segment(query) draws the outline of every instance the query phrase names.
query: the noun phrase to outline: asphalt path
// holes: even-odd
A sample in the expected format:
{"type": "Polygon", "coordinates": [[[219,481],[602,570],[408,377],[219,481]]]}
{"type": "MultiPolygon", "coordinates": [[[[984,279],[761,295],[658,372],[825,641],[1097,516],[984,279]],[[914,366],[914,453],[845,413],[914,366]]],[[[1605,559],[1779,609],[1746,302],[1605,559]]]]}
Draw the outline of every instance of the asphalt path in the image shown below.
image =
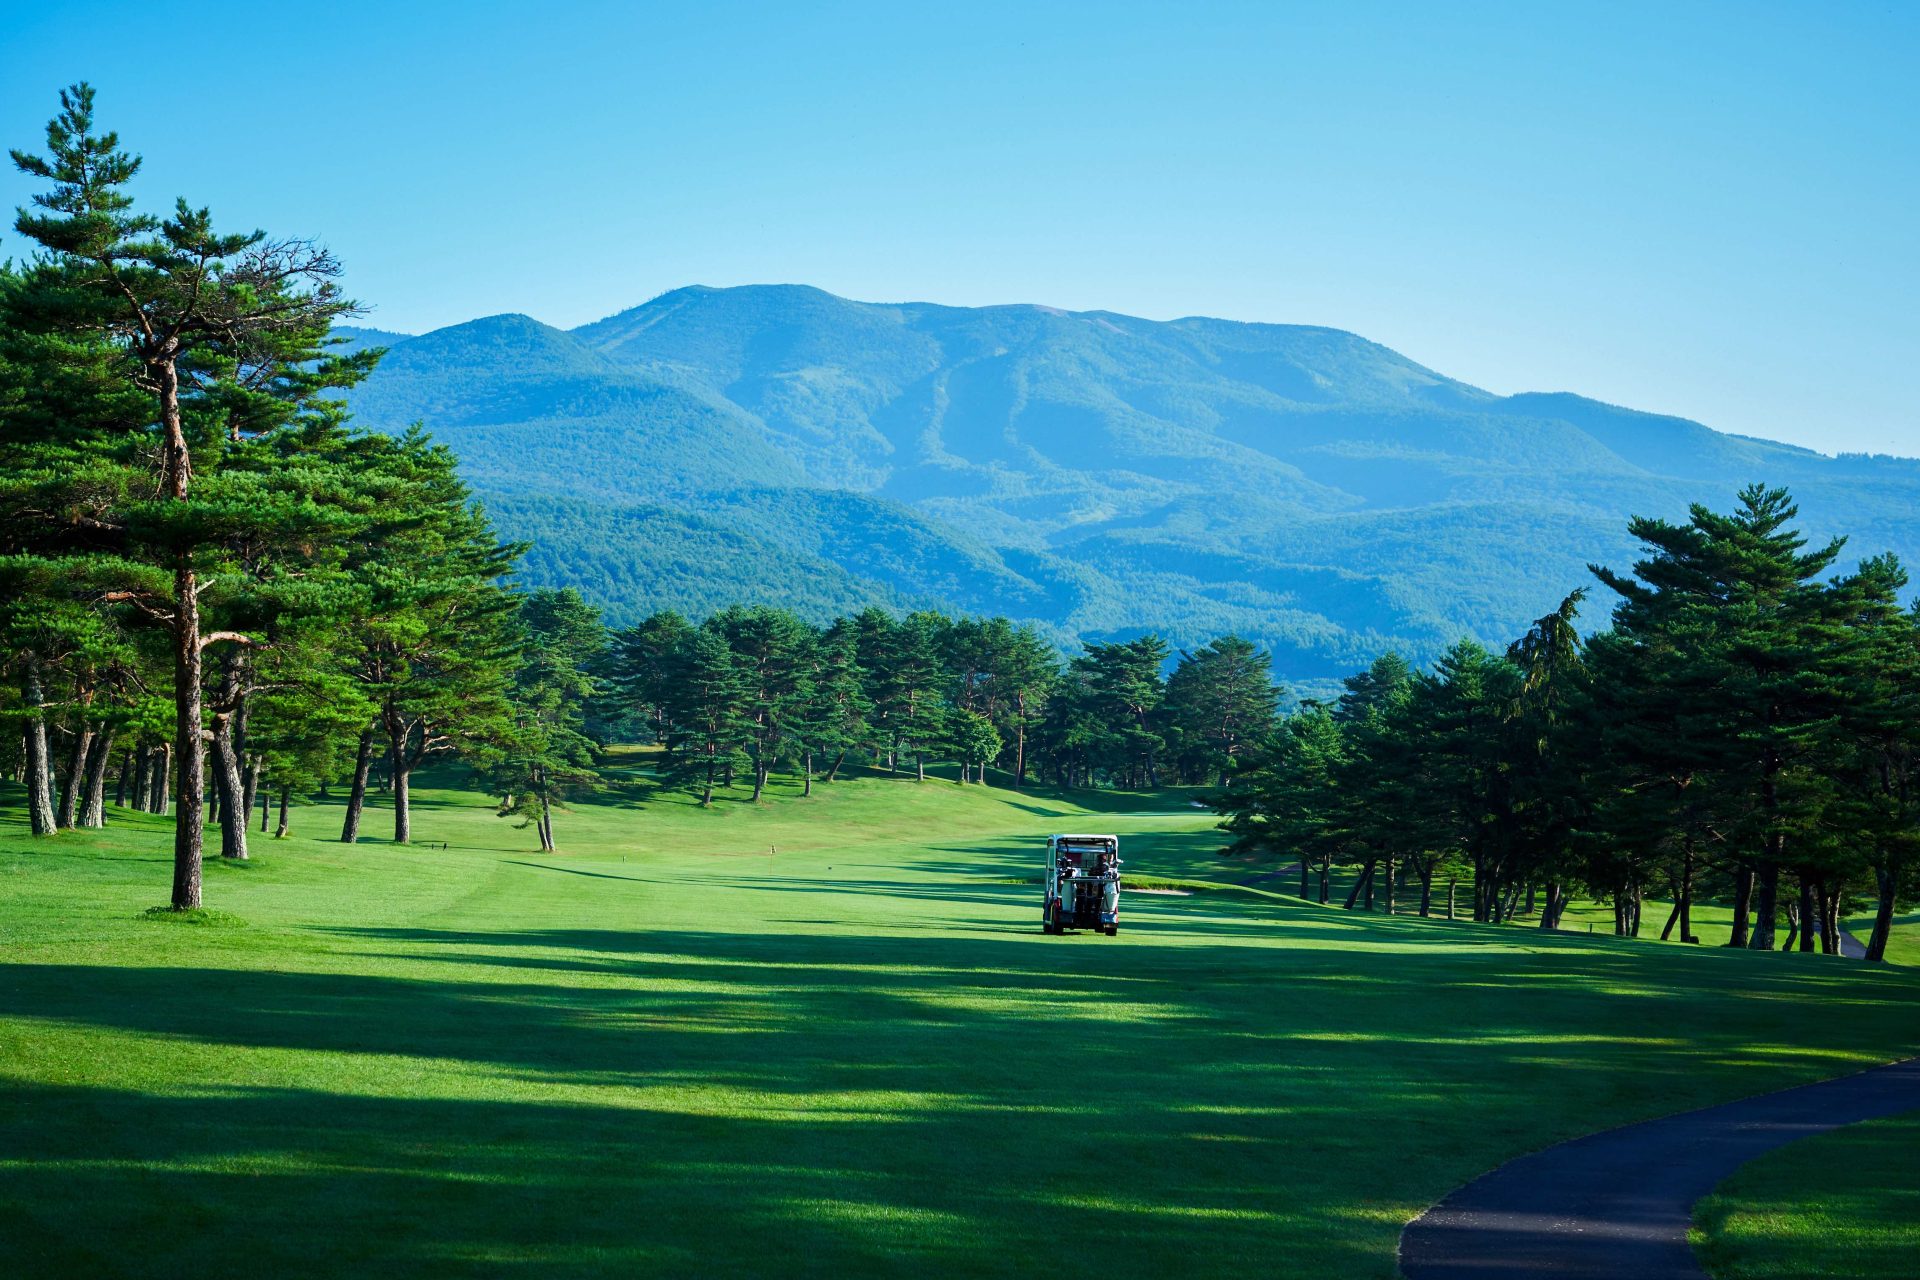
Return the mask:
{"type": "Polygon", "coordinates": [[[1686,1238],[1693,1204],[1742,1165],[1788,1142],[1859,1122],[1920,1108],[1920,1057],[1842,1077],[1591,1135],[1516,1159],[1452,1193],[1404,1229],[1399,1262],[1406,1280],[1518,1280],[1522,1277],[1550,1277],[1554,1280],[1703,1280],[1686,1238]]]}

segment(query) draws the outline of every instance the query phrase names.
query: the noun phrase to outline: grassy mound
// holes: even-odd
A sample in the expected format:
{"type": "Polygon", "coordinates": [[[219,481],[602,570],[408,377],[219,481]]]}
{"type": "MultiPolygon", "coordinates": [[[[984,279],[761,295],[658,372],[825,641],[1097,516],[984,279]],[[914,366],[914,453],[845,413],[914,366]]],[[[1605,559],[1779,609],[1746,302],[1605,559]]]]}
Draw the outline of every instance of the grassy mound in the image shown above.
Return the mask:
{"type": "Polygon", "coordinates": [[[108,830],[34,843],[13,808],[0,817],[0,1246],[12,1274],[162,1276],[537,1273],[543,1276],[727,1274],[1152,1275],[1260,1270],[1307,1276],[1390,1277],[1399,1227],[1447,1190],[1522,1151],[1599,1128],[1830,1075],[1913,1051],[1920,987],[1910,971],[1346,913],[1255,890],[1128,897],[1120,938],[1042,936],[1036,875],[1049,830],[1117,831],[1133,875],[1206,885],[1247,873],[1218,856],[1220,836],[1178,797],[1073,798],[865,777],[706,811],[645,790],[558,815],[556,857],[474,794],[422,787],[415,833],[448,849],[330,843],[338,811],[309,807],[248,874],[209,880],[209,909],[245,918],[248,928],[149,928],[140,914],[168,882],[168,835],[162,820],[115,812],[108,830]]]}

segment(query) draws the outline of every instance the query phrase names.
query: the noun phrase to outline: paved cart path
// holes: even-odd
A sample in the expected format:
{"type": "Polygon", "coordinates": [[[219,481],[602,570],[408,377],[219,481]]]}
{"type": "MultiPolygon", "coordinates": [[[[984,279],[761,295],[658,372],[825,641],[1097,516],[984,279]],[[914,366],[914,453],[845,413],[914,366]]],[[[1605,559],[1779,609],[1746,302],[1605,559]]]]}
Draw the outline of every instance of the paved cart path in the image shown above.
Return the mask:
{"type": "Polygon", "coordinates": [[[1858,1122],[1920,1108],[1920,1057],[1830,1080],[1595,1134],[1516,1159],[1452,1193],[1404,1229],[1399,1252],[1406,1280],[1519,1280],[1523,1277],[1551,1277],[1555,1280],[1703,1280],[1687,1241],[1692,1205],[1743,1164],[1789,1141],[1858,1122]]]}

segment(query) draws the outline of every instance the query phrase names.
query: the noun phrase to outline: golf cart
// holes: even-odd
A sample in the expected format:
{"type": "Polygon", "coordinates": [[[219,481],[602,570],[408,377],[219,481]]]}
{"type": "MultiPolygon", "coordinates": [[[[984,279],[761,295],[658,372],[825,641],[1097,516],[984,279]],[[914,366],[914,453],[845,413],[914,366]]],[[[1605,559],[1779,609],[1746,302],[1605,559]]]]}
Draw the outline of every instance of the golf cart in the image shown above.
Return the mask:
{"type": "Polygon", "coordinates": [[[1046,856],[1045,895],[1043,910],[1043,932],[1059,935],[1068,930],[1089,929],[1112,936],[1117,934],[1120,878],[1117,835],[1056,835],[1049,837],[1046,856]]]}

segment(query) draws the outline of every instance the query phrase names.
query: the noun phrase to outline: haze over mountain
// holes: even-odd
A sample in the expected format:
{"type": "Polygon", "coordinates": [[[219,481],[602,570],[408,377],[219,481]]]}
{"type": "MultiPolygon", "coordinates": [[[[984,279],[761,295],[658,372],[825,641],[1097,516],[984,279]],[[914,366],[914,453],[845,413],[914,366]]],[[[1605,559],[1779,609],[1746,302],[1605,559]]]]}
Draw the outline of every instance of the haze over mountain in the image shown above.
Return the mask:
{"type": "Polygon", "coordinates": [[[1753,479],[1793,488],[1810,535],[1852,534],[1848,559],[1889,549],[1920,560],[1920,462],[1821,454],[1564,394],[1490,395],[1342,330],[1191,318],[1165,322],[1028,305],[975,308],[857,303],[800,285],[682,289],[569,332],[517,315],[492,316],[415,337],[357,331],[390,352],[351,402],[360,423],[395,432],[418,420],[459,453],[465,474],[507,534],[535,542],[522,576],[532,584],[576,584],[621,623],[668,605],[697,615],[738,599],[787,604],[817,619],[872,603],[998,613],[1039,623],[1063,642],[1157,631],[1184,646],[1231,629],[1272,647],[1281,676],[1321,683],[1393,645],[1422,662],[1462,634],[1501,644],[1589,577],[1588,561],[1629,562],[1628,514],[1682,515],[1690,499],[1724,508],[1753,479]]]}

